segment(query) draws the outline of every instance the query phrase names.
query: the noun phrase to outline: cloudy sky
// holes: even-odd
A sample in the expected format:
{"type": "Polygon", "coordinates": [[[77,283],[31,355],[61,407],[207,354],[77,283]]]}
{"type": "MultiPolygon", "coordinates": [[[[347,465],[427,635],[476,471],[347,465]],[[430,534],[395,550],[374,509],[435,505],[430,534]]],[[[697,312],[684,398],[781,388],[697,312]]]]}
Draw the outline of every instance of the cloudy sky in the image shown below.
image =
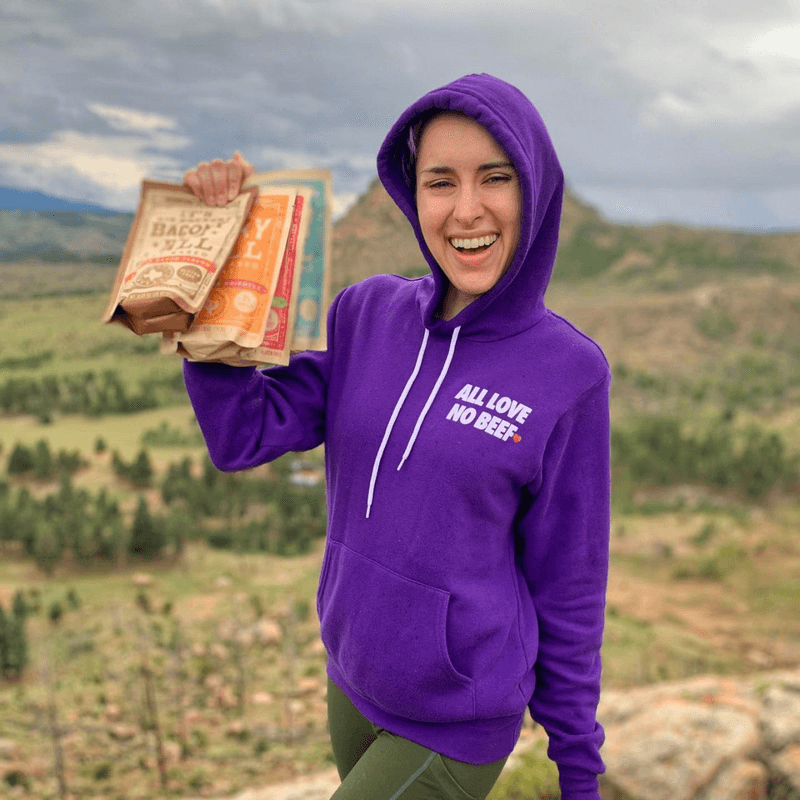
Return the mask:
{"type": "Polygon", "coordinates": [[[232,155],[237,148],[260,170],[297,166],[329,166],[340,214],[376,175],[375,154],[388,128],[404,108],[427,91],[469,72],[488,72],[516,84],[529,96],[546,120],[572,190],[613,220],[642,223],[666,220],[701,226],[800,229],[800,0],[535,0],[403,0],[107,0],[3,0],[0,16],[0,185],[133,211],[142,177],[176,180],[199,161],[232,155]]]}

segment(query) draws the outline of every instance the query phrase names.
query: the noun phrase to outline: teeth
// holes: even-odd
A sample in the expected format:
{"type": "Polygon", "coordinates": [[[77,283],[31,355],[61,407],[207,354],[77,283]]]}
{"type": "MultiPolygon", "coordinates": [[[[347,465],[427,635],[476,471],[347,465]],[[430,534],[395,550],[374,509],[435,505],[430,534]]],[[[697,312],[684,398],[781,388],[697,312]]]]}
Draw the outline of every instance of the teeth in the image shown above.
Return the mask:
{"type": "Polygon", "coordinates": [[[497,234],[473,239],[461,239],[451,238],[450,241],[453,246],[460,249],[473,249],[494,243],[499,238],[497,234]]]}

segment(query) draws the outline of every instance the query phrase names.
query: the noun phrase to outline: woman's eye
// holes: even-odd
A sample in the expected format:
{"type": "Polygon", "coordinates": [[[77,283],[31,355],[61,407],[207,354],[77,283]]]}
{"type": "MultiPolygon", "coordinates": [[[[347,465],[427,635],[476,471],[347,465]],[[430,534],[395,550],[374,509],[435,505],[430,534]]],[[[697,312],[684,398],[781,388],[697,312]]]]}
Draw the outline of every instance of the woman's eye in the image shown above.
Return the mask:
{"type": "Polygon", "coordinates": [[[490,176],[487,180],[487,182],[505,183],[511,180],[511,176],[507,175],[496,175],[490,176]]]}
{"type": "Polygon", "coordinates": [[[449,187],[450,183],[446,181],[438,181],[431,184],[429,184],[429,188],[436,189],[449,187]]]}

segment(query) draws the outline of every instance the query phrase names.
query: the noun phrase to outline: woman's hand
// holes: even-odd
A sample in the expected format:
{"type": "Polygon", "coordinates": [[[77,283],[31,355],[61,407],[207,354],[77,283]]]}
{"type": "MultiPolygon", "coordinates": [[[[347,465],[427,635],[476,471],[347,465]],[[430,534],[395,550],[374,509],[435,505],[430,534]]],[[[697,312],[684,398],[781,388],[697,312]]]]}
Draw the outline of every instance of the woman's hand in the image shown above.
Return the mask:
{"type": "Polygon", "coordinates": [[[238,195],[244,181],[254,172],[254,168],[237,152],[231,161],[224,162],[218,159],[210,163],[205,162],[198,165],[195,169],[186,172],[183,179],[184,184],[189,188],[198,199],[211,206],[221,206],[226,205],[238,195]]]}

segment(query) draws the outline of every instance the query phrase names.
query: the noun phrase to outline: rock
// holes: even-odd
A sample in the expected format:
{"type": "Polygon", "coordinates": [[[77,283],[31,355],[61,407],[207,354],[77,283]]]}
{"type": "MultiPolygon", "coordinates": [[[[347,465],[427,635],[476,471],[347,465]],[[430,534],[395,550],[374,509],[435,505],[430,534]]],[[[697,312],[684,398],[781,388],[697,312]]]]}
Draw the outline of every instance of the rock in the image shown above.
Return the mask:
{"type": "Polygon", "coordinates": [[[742,760],[729,765],[722,769],[703,796],[704,800],[767,800],[767,769],[763,764],[750,760],[742,760]]]}
{"type": "Polygon", "coordinates": [[[193,643],[190,649],[191,655],[195,657],[203,657],[206,653],[206,646],[200,643],[193,643]]]}
{"type": "Polygon", "coordinates": [[[305,654],[313,656],[318,656],[325,655],[326,651],[324,644],[320,638],[318,638],[313,640],[311,644],[306,647],[305,654]]]}
{"type": "Polygon", "coordinates": [[[226,735],[235,738],[243,738],[247,736],[249,732],[245,724],[242,720],[234,720],[227,725],[226,730],[226,735]]]}
{"type": "Polygon", "coordinates": [[[296,692],[303,694],[319,693],[323,691],[322,683],[318,679],[311,677],[303,678],[296,682],[296,692]]]}
{"type": "Polygon", "coordinates": [[[16,758],[18,754],[18,748],[16,742],[9,739],[0,739],[0,759],[5,760],[12,760],[16,758]]]}
{"type": "Polygon", "coordinates": [[[222,686],[224,682],[224,678],[220,675],[216,673],[209,673],[205,678],[203,683],[206,688],[212,691],[217,690],[222,686]]]}
{"type": "Polygon", "coordinates": [[[218,702],[221,707],[228,708],[234,708],[238,706],[238,700],[236,695],[232,689],[228,686],[222,686],[218,693],[218,702]]]}
{"type": "Polygon", "coordinates": [[[779,750],[790,744],[800,744],[800,693],[786,689],[784,685],[773,684],[764,695],[763,704],[762,729],[766,745],[773,750],[779,750]]]}
{"type": "Polygon", "coordinates": [[[692,800],[700,788],[708,784],[723,765],[732,760],[742,758],[759,748],[760,739],[755,719],[749,714],[722,707],[715,708],[675,698],[645,709],[607,733],[602,753],[610,781],[630,795],[643,800],[692,800]]]}
{"type": "Polygon", "coordinates": [[[775,756],[772,760],[772,765],[779,774],[786,778],[795,791],[800,792],[800,745],[794,744],[786,748],[775,756]]]}
{"type": "Polygon", "coordinates": [[[221,660],[227,660],[229,657],[229,652],[227,648],[224,644],[217,642],[213,642],[210,646],[209,650],[212,655],[217,658],[221,660]]]}
{"type": "Polygon", "coordinates": [[[255,632],[251,627],[240,631],[236,634],[235,639],[236,643],[243,648],[248,649],[255,643],[256,637],[255,632]]]}
{"type": "Polygon", "coordinates": [[[261,619],[254,627],[256,639],[261,645],[278,644],[282,641],[282,632],[280,627],[275,621],[266,619],[261,619]]]}
{"type": "Polygon", "coordinates": [[[132,725],[120,723],[112,726],[109,730],[109,735],[114,739],[118,741],[128,741],[134,738],[138,732],[137,728],[132,725]]]}
{"type": "Polygon", "coordinates": [[[147,586],[151,584],[153,580],[151,575],[146,573],[135,573],[132,578],[132,583],[137,586],[147,586]]]}
{"type": "Polygon", "coordinates": [[[115,704],[109,704],[105,706],[104,714],[107,721],[114,722],[120,719],[122,715],[121,709],[115,704]]]}
{"type": "Polygon", "coordinates": [[[182,752],[181,746],[178,742],[170,741],[165,741],[162,745],[164,756],[168,763],[174,764],[180,761],[182,752]]]}
{"type": "Polygon", "coordinates": [[[216,579],[215,584],[218,588],[226,588],[230,586],[231,582],[230,578],[225,576],[221,576],[216,579]]]}
{"type": "Polygon", "coordinates": [[[250,698],[251,702],[256,705],[267,705],[275,701],[273,695],[268,692],[263,691],[259,691],[253,693],[250,698]]]}

